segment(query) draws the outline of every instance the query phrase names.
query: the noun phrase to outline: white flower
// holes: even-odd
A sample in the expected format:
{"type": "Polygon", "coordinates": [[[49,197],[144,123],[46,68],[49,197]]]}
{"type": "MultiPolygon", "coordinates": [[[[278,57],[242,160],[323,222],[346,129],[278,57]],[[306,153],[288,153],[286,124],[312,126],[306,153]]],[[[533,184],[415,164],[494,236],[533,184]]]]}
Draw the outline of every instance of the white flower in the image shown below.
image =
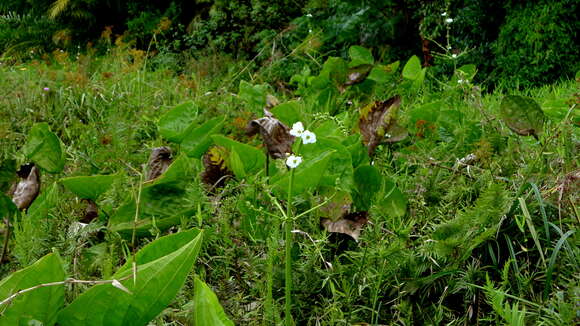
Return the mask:
{"type": "Polygon", "coordinates": [[[309,33],[312,33],[312,29],[309,29],[309,33]]]}
{"type": "Polygon", "coordinates": [[[313,15],[309,13],[305,15],[310,18],[314,16],[313,15]]]}
{"type": "Polygon", "coordinates": [[[289,133],[293,136],[297,137],[301,137],[304,131],[304,127],[302,123],[301,122],[297,122],[295,123],[294,123],[292,128],[289,133]]]}
{"type": "Polygon", "coordinates": [[[305,130],[302,134],[301,136],[303,144],[317,143],[316,142],[316,135],[312,132],[308,130],[305,130]]]}
{"type": "Polygon", "coordinates": [[[441,12],[441,16],[445,17],[446,15],[447,17],[447,12],[443,12],[442,14],[441,12]]]}
{"type": "Polygon", "coordinates": [[[459,79],[458,82],[460,84],[462,84],[466,82],[465,80],[461,79],[459,79]]]}
{"type": "Polygon", "coordinates": [[[290,168],[295,168],[300,165],[302,161],[302,157],[300,156],[291,155],[287,158],[286,163],[286,165],[290,168]]]}
{"type": "Polygon", "coordinates": [[[450,56],[455,59],[456,57],[457,59],[457,53],[456,55],[455,53],[450,56]]]}
{"type": "Polygon", "coordinates": [[[452,18],[449,18],[445,19],[445,21],[448,25],[449,24],[453,22],[453,19],[452,18]]]}

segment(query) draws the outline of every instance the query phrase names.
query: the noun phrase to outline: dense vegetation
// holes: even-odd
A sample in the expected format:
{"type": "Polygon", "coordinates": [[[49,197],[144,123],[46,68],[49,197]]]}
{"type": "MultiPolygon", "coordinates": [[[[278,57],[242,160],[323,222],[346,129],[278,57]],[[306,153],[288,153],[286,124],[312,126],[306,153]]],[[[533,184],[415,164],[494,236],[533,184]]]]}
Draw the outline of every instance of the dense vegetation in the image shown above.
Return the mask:
{"type": "Polygon", "coordinates": [[[31,1],[11,0],[0,3],[0,207],[3,247],[0,289],[0,325],[277,325],[435,325],[444,324],[570,325],[580,323],[579,169],[580,129],[576,1],[281,1],[31,1]],[[26,200],[13,185],[38,184],[39,195],[26,200]]]}

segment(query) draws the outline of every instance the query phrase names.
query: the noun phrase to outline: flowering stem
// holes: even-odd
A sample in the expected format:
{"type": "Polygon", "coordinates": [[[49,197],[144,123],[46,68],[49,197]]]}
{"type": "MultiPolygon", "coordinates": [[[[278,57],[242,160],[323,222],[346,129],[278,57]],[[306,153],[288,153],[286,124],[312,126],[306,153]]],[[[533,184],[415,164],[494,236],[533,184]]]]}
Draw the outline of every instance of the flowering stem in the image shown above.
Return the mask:
{"type": "Polygon", "coordinates": [[[292,228],[293,224],[292,209],[292,194],[295,169],[290,169],[290,177],[288,191],[288,196],[286,217],[285,230],[285,326],[292,326],[291,307],[292,276],[292,259],[291,255],[292,243],[292,228]]]}

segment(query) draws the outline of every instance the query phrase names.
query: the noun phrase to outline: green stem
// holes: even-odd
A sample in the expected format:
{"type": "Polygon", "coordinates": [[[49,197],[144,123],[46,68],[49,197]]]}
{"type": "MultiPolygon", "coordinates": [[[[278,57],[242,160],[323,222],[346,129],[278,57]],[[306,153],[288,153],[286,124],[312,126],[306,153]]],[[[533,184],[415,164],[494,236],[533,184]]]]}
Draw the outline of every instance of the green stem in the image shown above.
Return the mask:
{"type": "Polygon", "coordinates": [[[294,176],[294,169],[291,169],[290,174],[290,178],[288,192],[287,210],[286,214],[285,233],[285,326],[292,326],[291,307],[292,276],[292,259],[291,255],[292,243],[292,228],[293,224],[292,207],[292,195],[294,176]]]}

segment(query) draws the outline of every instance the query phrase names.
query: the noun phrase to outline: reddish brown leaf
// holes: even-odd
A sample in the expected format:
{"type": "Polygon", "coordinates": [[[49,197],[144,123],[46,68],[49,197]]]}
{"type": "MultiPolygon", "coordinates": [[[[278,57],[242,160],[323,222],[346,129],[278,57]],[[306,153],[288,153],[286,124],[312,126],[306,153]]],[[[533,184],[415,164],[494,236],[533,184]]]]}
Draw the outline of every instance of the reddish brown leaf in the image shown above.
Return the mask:
{"type": "Polygon", "coordinates": [[[40,187],[40,174],[38,169],[33,163],[29,163],[22,166],[17,173],[21,179],[16,185],[12,194],[12,200],[17,207],[21,210],[27,209],[32,203],[39,193],[40,187]]]}
{"type": "Polygon", "coordinates": [[[270,156],[275,159],[286,157],[286,153],[291,153],[295,137],[289,134],[290,128],[277,119],[273,117],[272,113],[265,109],[264,110],[265,117],[255,120],[250,121],[246,129],[248,136],[252,136],[258,133],[260,133],[262,139],[267,149],[270,156]]]}
{"type": "Polygon", "coordinates": [[[400,141],[404,139],[408,136],[407,130],[398,125],[396,119],[401,100],[400,96],[395,96],[385,101],[377,101],[366,106],[360,110],[359,128],[362,135],[364,144],[367,146],[369,156],[372,156],[377,146],[382,143],[392,143],[400,141]]]}
{"type": "Polygon", "coordinates": [[[172,153],[169,147],[164,146],[162,147],[158,147],[153,149],[149,159],[147,171],[146,181],[152,180],[158,177],[166,171],[172,161],[172,153]]]}

